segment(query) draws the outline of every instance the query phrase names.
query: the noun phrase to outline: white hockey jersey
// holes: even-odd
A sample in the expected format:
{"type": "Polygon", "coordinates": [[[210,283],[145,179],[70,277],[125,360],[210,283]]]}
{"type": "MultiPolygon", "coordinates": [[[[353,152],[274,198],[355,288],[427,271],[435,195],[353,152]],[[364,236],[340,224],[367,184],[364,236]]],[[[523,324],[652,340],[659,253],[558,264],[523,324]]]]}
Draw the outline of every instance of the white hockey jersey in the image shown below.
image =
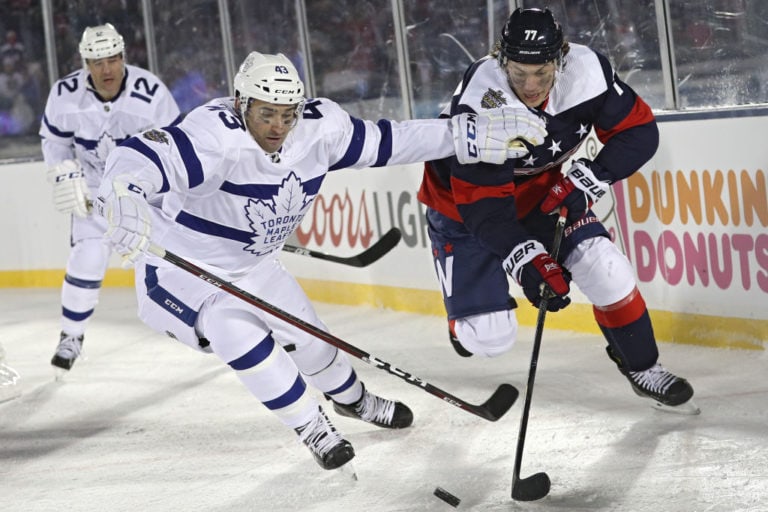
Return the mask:
{"type": "Polygon", "coordinates": [[[377,123],[352,117],[333,101],[323,98],[307,101],[302,118],[288,136],[278,154],[270,156],[255,142],[234,110],[234,98],[219,98],[191,111],[178,126],[150,130],[128,140],[109,156],[104,181],[98,195],[109,200],[112,180],[122,175],[129,175],[128,181],[142,187],[150,203],[161,208],[162,213],[153,217],[153,242],[229,279],[236,279],[252,270],[264,257],[281,249],[286,239],[299,225],[314,199],[327,172],[344,168],[359,168],[419,162],[449,156],[455,152],[449,119],[412,120],[400,122],[381,120],[377,123]]]}
{"type": "Polygon", "coordinates": [[[52,167],[66,159],[78,159],[82,166],[89,186],[97,187],[101,180],[107,156],[116,146],[130,137],[152,127],[170,125],[179,121],[180,111],[168,88],[152,73],[136,66],[126,65],[123,85],[119,94],[110,101],[103,101],[90,85],[88,70],[82,69],[65,76],[54,84],[49,94],[39,133],[42,139],[43,156],[47,166],[52,167]]]}

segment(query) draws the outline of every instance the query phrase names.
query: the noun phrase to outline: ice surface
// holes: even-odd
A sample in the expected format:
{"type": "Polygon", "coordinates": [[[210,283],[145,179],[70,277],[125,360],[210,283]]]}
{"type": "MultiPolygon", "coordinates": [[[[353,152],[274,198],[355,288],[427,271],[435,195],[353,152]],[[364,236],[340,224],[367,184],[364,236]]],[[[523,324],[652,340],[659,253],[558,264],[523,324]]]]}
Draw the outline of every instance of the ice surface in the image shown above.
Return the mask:
{"type": "MultiPolygon", "coordinates": [[[[520,511],[740,512],[768,510],[768,366],[765,352],[727,350],[661,343],[661,363],[693,383],[701,416],[682,416],[657,412],[636,395],[606,356],[599,336],[545,329],[522,465],[522,477],[545,470],[553,481],[550,495],[536,503],[517,503],[510,499],[511,477],[522,401],[496,423],[482,420],[355,358],[353,363],[371,391],[407,402],[417,416],[412,429],[388,432],[328,411],[336,425],[355,446],[358,482],[343,473],[322,471],[294,435],[252,398],[231,372],[213,356],[200,354],[146,328],[136,320],[133,293],[126,289],[105,289],[84,341],[87,360],[79,360],[63,382],[56,382],[49,361],[58,340],[59,291],[51,289],[1,290],[0,340],[7,352],[8,363],[21,374],[22,397],[0,405],[0,509],[12,511],[317,511],[453,511],[432,493],[439,485],[462,500],[457,510],[520,511]]],[[[524,327],[512,352],[494,360],[461,359],[449,347],[442,318],[375,309],[318,304],[318,311],[336,335],[388,362],[472,403],[482,403],[503,381],[515,384],[524,393],[534,330],[524,327]]]]}

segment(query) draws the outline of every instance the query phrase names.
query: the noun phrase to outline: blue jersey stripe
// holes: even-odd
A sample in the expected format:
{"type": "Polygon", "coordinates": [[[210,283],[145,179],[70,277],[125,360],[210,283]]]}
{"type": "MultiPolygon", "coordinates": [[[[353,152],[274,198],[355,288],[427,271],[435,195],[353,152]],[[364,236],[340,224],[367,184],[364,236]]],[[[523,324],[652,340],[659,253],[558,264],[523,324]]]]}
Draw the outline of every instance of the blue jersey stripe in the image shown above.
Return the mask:
{"type": "Polygon", "coordinates": [[[236,370],[245,370],[256,366],[265,360],[273,351],[275,346],[275,342],[271,334],[268,334],[265,338],[248,352],[242,356],[228,363],[230,367],[236,370]]]}
{"type": "Polygon", "coordinates": [[[290,405],[296,402],[305,393],[306,385],[299,375],[296,380],[289,390],[277,398],[263,402],[266,407],[271,410],[276,410],[290,405]]]}
{"type": "Polygon", "coordinates": [[[150,265],[146,265],[146,275],[144,279],[148,297],[162,308],[170,313],[188,326],[194,327],[198,315],[198,311],[192,309],[160,285],[157,273],[157,267],[150,265]]]}
{"type": "Polygon", "coordinates": [[[347,150],[341,160],[334,164],[329,169],[329,171],[350,167],[358,162],[365,142],[365,125],[362,120],[349,116],[353,124],[353,133],[347,150]]]}
{"type": "MultiPolygon", "coordinates": [[[[75,137],[74,142],[82,146],[87,150],[95,150],[100,142],[99,140],[95,140],[87,139],[79,137],[75,137]]],[[[114,139],[116,145],[120,145],[126,141],[130,137],[126,137],[122,139],[114,139]]]]}
{"type": "Polygon", "coordinates": [[[332,396],[338,394],[347,390],[356,382],[357,378],[356,374],[354,370],[352,370],[348,379],[341,385],[334,389],[325,393],[332,396]]]}
{"type": "Polygon", "coordinates": [[[43,116],[43,121],[46,126],[54,135],[65,138],[72,137],[74,136],[74,132],[67,132],[59,129],[50,123],[46,115],[43,116]]]}
{"type": "MultiPolygon", "coordinates": [[[[221,185],[220,190],[234,195],[247,197],[255,199],[269,200],[273,199],[283,184],[237,184],[227,181],[221,185]]],[[[323,175],[302,183],[302,188],[308,196],[316,195],[319,191],[325,176],[323,175]]],[[[291,172],[290,176],[295,174],[291,172]]]]}
{"type": "Polygon", "coordinates": [[[195,216],[182,210],[175,219],[178,223],[188,228],[205,234],[237,241],[249,244],[253,242],[252,239],[255,235],[254,233],[226,226],[195,216]]]}
{"type": "Polygon", "coordinates": [[[392,151],[393,143],[391,121],[382,118],[377,124],[381,132],[381,140],[376,162],[374,163],[373,167],[378,167],[386,165],[392,155],[392,151]]]}
{"type": "Polygon", "coordinates": [[[102,284],[102,280],[87,280],[74,277],[68,274],[65,274],[65,281],[70,284],[79,288],[90,289],[96,289],[100,288],[102,284]]]}
{"type": "Polygon", "coordinates": [[[187,134],[178,127],[172,126],[165,129],[173,138],[184,163],[190,188],[194,188],[202,183],[204,179],[204,175],[202,165],[187,134]]]}
{"type": "Polygon", "coordinates": [[[82,321],[90,317],[93,313],[95,309],[91,309],[85,312],[75,312],[63,307],[62,308],[62,315],[66,318],[73,321],[82,321]]]}
{"type": "Polygon", "coordinates": [[[131,137],[120,146],[130,148],[140,153],[154,163],[154,164],[160,172],[162,177],[162,185],[158,193],[168,192],[170,188],[169,182],[163,165],[159,157],[155,151],[145,144],[138,137],[131,137]]]}

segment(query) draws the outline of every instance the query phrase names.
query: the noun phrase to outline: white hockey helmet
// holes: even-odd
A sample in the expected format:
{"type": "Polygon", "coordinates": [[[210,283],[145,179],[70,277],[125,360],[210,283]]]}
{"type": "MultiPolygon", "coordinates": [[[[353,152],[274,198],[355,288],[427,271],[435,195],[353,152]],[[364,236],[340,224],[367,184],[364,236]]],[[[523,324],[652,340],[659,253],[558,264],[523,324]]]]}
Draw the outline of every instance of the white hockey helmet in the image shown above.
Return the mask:
{"type": "Polygon", "coordinates": [[[251,100],[256,99],[269,103],[281,105],[296,105],[300,109],[305,101],[304,86],[295,67],[284,54],[270,55],[253,51],[249,54],[241,65],[234,79],[234,88],[235,94],[240,100],[240,111],[244,119],[251,100]]]}
{"type": "Polygon", "coordinates": [[[125,47],[124,39],[117,31],[112,24],[108,23],[103,25],[91,27],[87,27],[84,31],[79,46],[79,51],[85,67],[86,59],[100,59],[113,56],[124,53],[125,47]]]}

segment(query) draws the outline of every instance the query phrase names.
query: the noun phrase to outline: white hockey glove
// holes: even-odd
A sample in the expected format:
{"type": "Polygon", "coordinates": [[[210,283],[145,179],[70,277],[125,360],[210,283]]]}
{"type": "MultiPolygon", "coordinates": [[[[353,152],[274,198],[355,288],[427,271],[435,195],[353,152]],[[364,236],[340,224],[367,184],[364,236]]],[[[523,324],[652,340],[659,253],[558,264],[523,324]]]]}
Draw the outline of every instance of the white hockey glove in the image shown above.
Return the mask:
{"type": "Polygon", "coordinates": [[[140,187],[133,184],[127,184],[121,181],[113,182],[114,194],[107,202],[105,216],[109,225],[106,235],[111,241],[115,250],[123,257],[122,267],[129,268],[139,256],[149,248],[150,242],[151,224],[149,206],[140,187]]]}
{"type": "Polygon", "coordinates": [[[502,164],[508,159],[520,158],[530,152],[525,143],[534,146],[542,144],[548,133],[544,121],[527,109],[503,107],[476,113],[465,113],[452,117],[452,131],[457,158],[460,164],[473,164],[481,162],[496,164],[502,164]]]}
{"type": "Polygon", "coordinates": [[[541,211],[545,213],[552,212],[565,205],[568,209],[568,220],[575,221],[582,217],[591,206],[608,193],[610,187],[609,183],[598,179],[590,167],[597,165],[585,159],[573,161],[572,166],[565,174],[563,178],[552,187],[540,207],[541,211]]]}
{"type": "Polygon", "coordinates": [[[83,218],[87,217],[89,213],[90,193],[79,161],[69,159],[61,162],[48,170],[47,179],[53,186],[53,202],[58,211],[65,214],[71,214],[83,218]]]}

